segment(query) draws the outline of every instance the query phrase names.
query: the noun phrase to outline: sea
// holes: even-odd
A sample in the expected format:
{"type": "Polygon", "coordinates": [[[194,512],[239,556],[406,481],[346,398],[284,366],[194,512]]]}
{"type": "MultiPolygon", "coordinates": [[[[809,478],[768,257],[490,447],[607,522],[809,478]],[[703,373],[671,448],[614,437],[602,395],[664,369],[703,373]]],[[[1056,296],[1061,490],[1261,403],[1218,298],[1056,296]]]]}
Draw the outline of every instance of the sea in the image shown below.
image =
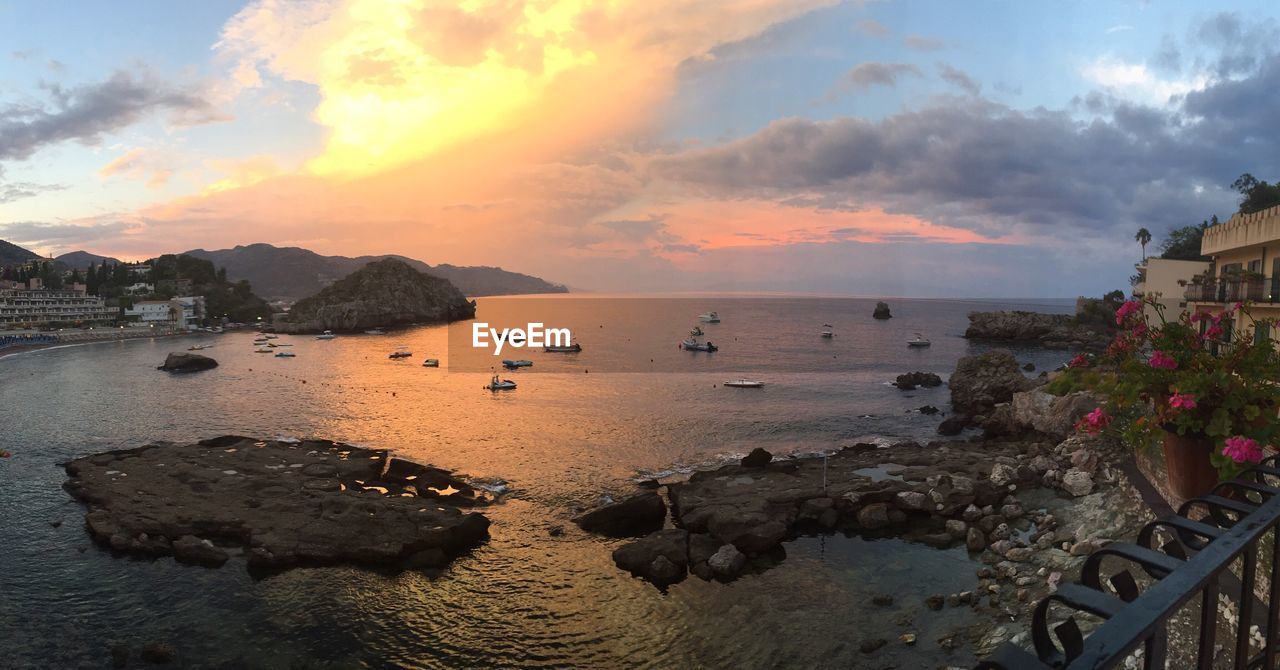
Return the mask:
{"type": "MultiPolygon", "coordinates": [[[[645,478],[671,481],[763,447],[777,454],[818,454],[863,441],[933,440],[941,416],[921,413],[923,405],[949,412],[947,387],[902,392],[889,384],[897,374],[919,370],[948,376],[960,357],[989,347],[963,338],[968,312],[1007,309],[1069,314],[1075,300],[888,300],[894,318],[874,321],[872,298],[712,295],[643,298],[572,294],[567,296],[479,298],[477,321],[545,311],[547,320],[570,324],[583,350],[569,355],[516,349],[501,356],[533,360],[534,367],[497,373],[518,383],[513,391],[488,391],[489,371],[448,364],[462,324],[395,329],[385,335],[279,336],[291,358],[256,352],[252,332],[101,343],[0,356],[0,447],[13,455],[0,461],[0,667],[108,668],[114,645],[132,647],[159,641],[175,648],[179,668],[627,668],[934,667],[975,661],[966,632],[974,617],[966,608],[927,609],[923,598],[974,588],[976,565],[961,548],[943,551],[895,540],[833,534],[798,538],[785,544],[785,559],[726,584],[691,578],[661,590],[614,567],[609,555],[622,541],[581,533],[570,520],[575,511],[629,491],[645,478]],[[348,567],[301,568],[255,579],[238,559],[216,569],[123,557],[93,544],[83,528],[83,507],[63,491],[63,462],[79,456],[161,440],[188,441],[224,434],[327,439],[392,450],[399,456],[449,469],[504,494],[486,513],[492,521],[489,541],[439,574],[386,574],[348,567]],[[176,376],[155,370],[168,353],[199,345],[220,364],[212,371],[176,376]],[[683,351],[676,346],[696,324],[721,348],[713,353],[683,351]],[[723,382],[741,376],[766,382],[760,390],[725,387],[723,382]],[[860,652],[860,642],[880,637],[890,642],[871,657],[860,652]],[[961,644],[950,651],[936,640],[958,630],[961,644]],[[905,345],[918,332],[933,342],[925,349],[905,345]],[[713,309],[721,323],[699,323],[698,315],[713,309]],[[870,603],[879,594],[894,596],[889,607],[870,603]],[[897,641],[904,632],[917,635],[914,646],[897,641]],[[440,358],[441,368],[423,367],[425,358],[440,358]]],[[[1018,359],[1047,371],[1067,361],[1066,352],[1015,348],[1018,359]]]]}

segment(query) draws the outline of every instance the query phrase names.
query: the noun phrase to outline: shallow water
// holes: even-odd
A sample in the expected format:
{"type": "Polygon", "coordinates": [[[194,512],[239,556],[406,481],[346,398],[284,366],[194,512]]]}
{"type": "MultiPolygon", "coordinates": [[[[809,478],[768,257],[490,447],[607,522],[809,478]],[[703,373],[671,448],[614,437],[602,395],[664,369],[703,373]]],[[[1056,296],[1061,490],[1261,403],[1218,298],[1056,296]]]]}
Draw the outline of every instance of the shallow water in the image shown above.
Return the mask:
{"type": "MultiPolygon", "coordinates": [[[[792,357],[799,372],[764,370],[768,384],[762,391],[719,387],[735,364],[733,349],[721,350],[715,370],[654,375],[517,371],[518,390],[500,395],[480,390],[486,375],[422,368],[422,357],[447,358],[447,329],[438,327],[328,341],[286,336],[298,358],[254,354],[249,333],[204,337],[221,366],[210,372],[175,377],[154,370],[167,352],[190,347],[196,339],[130,341],[42,351],[0,359],[0,447],[15,454],[0,462],[0,644],[16,667],[100,667],[114,644],[163,640],[177,647],[183,666],[324,667],[779,667],[857,667],[861,639],[883,636],[892,643],[873,658],[906,666],[970,661],[963,649],[948,655],[934,643],[942,633],[968,624],[967,610],[927,611],[923,597],[972,587],[974,567],[962,551],[944,552],[891,540],[872,541],[838,536],[803,538],[785,545],[787,560],[727,585],[690,579],[664,593],[615,569],[608,554],[619,542],[586,535],[567,522],[571,509],[648,474],[712,463],[761,445],[777,451],[814,452],[872,436],[885,440],[930,437],[940,418],[909,411],[926,403],[946,409],[946,387],[904,393],[885,385],[895,374],[916,369],[948,374],[959,356],[977,348],[960,338],[966,311],[998,306],[934,301],[894,301],[895,319],[879,335],[841,340],[841,364],[827,372],[817,361],[831,352],[804,345],[792,357]],[[117,557],[91,544],[81,525],[82,509],[59,488],[66,477],[56,464],[76,456],[163,439],[186,440],[226,433],[322,437],[381,447],[476,478],[509,480],[513,497],[490,510],[491,541],[435,578],[416,573],[385,575],[347,568],[300,569],[254,581],[236,560],[217,570],[117,557]],[[927,331],[935,345],[923,352],[905,350],[902,332],[927,331]],[[872,593],[895,593],[898,602],[883,611],[869,603],[872,593]],[[413,349],[414,358],[393,362],[385,357],[400,344],[413,349]],[[892,641],[909,629],[921,637],[913,649],[892,641]],[[910,629],[893,622],[899,610],[912,612],[910,629]],[[546,528],[560,523],[566,534],[551,538],[546,528]]],[[[779,319],[795,323],[805,308],[821,324],[836,310],[869,315],[873,301],[791,301],[779,319]]],[[[759,316],[769,307],[737,298],[716,301],[727,334],[739,301],[759,316]]],[[[1020,352],[1045,370],[1066,358],[1060,352],[1020,352]]],[[[672,348],[665,331],[652,334],[654,352],[672,348]]],[[[769,330],[767,318],[755,316],[754,328],[769,330]]],[[[592,348],[577,356],[591,366],[592,348]]]]}

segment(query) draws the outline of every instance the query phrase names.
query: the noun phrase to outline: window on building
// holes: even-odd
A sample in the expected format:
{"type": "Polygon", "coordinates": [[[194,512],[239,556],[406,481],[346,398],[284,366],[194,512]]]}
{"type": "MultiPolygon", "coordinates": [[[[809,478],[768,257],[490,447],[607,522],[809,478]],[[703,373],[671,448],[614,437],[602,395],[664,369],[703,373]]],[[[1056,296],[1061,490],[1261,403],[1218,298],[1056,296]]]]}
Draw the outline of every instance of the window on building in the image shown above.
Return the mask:
{"type": "Polygon", "coordinates": [[[1261,344],[1267,342],[1271,339],[1271,321],[1259,321],[1254,323],[1254,342],[1257,344],[1261,344]]]}

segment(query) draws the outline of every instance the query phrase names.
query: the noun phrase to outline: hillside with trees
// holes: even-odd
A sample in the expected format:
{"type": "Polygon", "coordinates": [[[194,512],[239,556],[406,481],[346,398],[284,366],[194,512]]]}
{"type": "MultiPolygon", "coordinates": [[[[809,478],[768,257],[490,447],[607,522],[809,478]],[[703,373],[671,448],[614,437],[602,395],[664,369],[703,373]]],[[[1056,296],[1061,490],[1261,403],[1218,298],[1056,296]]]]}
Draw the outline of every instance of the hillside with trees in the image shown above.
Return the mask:
{"type": "Polygon", "coordinates": [[[253,322],[260,318],[269,319],[272,311],[266,301],[254,294],[250,283],[246,280],[232,282],[228,280],[225,268],[216,268],[212,262],[184,254],[176,255],[168,254],[149,260],[150,271],[148,281],[156,286],[151,299],[166,299],[187,295],[205,296],[206,311],[210,318],[217,319],[224,317],[234,322],[253,322]]]}

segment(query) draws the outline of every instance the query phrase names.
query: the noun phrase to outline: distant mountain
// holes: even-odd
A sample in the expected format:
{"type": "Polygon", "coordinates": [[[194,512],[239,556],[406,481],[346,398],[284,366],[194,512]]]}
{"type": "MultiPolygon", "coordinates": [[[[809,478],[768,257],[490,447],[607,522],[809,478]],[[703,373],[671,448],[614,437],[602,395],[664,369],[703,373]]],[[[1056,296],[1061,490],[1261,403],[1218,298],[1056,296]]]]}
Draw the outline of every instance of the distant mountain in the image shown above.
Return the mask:
{"type": "Polygon", "coordinates": [[[82,270],[86,269],[91,265],[100,265],[104,262],[112,264],[121,264],[121,261],[115,258],[103,256],[84,251],[75,251],[60,255],[55,257],[55,262],[63,265],[67,270],[82,270]]]}
{"type": "Polygon", "coordinates": [[[417,260],[396,255],[349,257],[339,256],[325,256],[298,247],[279,247],[261,243],[220,250],[195,249],[185,254],[212,261],[216,266],[226,269],[228,278],[234,281],[245,279],[249,281],[255,293],[271,300],[295,300],[310,296],[372,262],[388,258],[400,260],[416,270],[447,280],[468,296],[501,295],[568,292],[566,288],[529,275],[506,271],[496,267],[439,265],[432,266],[417,260]]]}
{"type": "Polygon", "coordinates": [[[23,264],[25,261],[41,258],[38,254],[0,239],[0,267],[23,264]]]}

